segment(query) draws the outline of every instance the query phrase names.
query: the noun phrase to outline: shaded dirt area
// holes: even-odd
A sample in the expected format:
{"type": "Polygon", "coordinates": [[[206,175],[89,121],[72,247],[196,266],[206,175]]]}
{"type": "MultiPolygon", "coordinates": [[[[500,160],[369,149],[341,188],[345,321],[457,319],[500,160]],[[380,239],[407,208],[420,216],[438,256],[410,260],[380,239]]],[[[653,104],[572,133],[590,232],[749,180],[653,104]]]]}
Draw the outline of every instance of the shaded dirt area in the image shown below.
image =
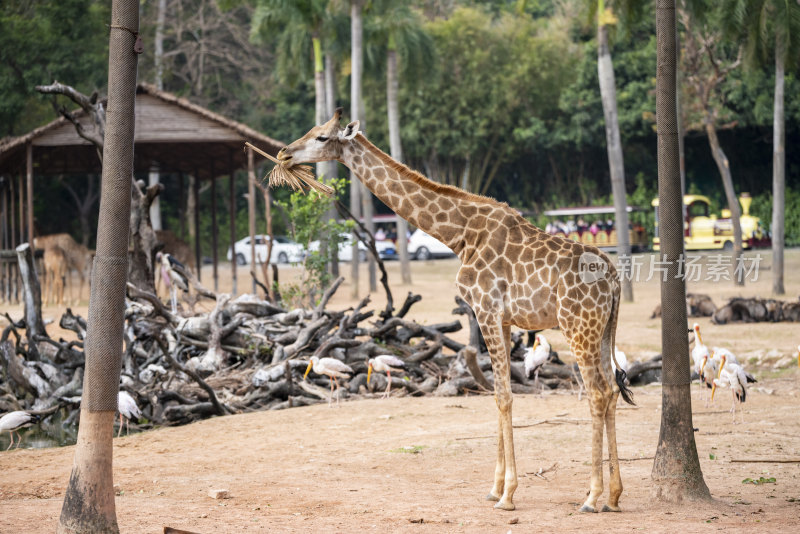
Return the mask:
{"type": "MultiPolygon", "coordinates": [[[[650,472],[660,424],[660,387],[636,388],[637,407],[620,406],[617,419],[624,488],[621,514],[576,514],[589,483],[590,431],[587,402],[572,394],[515,397],[516,450],[520,483],[513,512],[499,512],[482,498],[491,486],[496,446],[496,410],[491,396],[448,398],[399,398],[343,403],[336,409],[324,405],[227,417],[115,439],[115,480],[121,490],[116,502],[121,532],[160,532],[165,524],[203,533],[280,532],[531,532],[534,528],[564,532],[606,529],[706,532],[710,523],[727,530],[796,531],[800,528],[800,481],[798,464],[732,463],[733,459],[800,458],[800,421],[797,417],[799,373],[795,371],[781,379],[771,379],[765,385],[775,390],[773,396],[755,391],[748,397],[745,424],[731,425],[726,395],[709,410],[698,400],[699,386],[693,386],[698,447],[705,478],[717,502],[701,505],[661,506],[649,500],[650,472]],[[232,498],[218,502],[207,496],[208,489],[227,488],[232,498]],[[742,480],[775,477],[775,483],[743,484],[742,480]],[[534,473],[557,464],[541,478],[534,473]]],[[[43,450],[22,449],[0,454],[0,533],[47,533],[54,531],[71,466],[73,447],[43,450]]]]}

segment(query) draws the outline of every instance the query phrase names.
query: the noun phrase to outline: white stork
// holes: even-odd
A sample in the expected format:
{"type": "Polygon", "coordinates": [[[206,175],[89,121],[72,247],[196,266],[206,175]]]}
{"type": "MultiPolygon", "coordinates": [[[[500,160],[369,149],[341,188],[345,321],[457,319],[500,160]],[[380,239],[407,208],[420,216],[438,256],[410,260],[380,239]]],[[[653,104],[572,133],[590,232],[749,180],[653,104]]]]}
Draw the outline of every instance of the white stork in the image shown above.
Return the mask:
{"type": "Polygon", "coordinates": [[[714,380],[717,376],[718,373],[720,360],[712,358],[708,356],[704,356],[700,367],[699,374],[701,386],[705,386],[700,391],[707,408],[709,403],[706,390],[708,389],[712,389],[714,380]]]}
{"type": "Polygon", "coordinates": [[[614,351],[614,355],[615,357],[614,362],[616,365],[617,369],[627,373],[629,367],[629,363],[626,354],[622,351],[618,349],[615,344],[614,351]]]}
{"type": "MultiPolygon", "coordinates": [[[[693,330],[695,334],[695,345],[691,353],[692,358],[694,365],[694,369],[700,376],[703,359],[711,355],[708,348],[702,341],[700,333],[700,325],[697,323],[693,323],[693,330]]],[[[701,383],[703,381],[701,376],[701,383]]]]}
{"type": "Polygon", "coordinates": [[[368,360],[368,367],[367,382],[369,385],[373,368],[377,372],[386,372],[387,376],[388,384],[383,396],[385,398],[390,396],[392,382],[391,375],[391,371],[398,373],[402,373],[405,363],[403,360],[391,355],[380,355],[368,360]]]}
{"type": "Polygon", "coordinates": [[[141,411],[132,396],[124,390],[120,390],[118,394],[118,409],[120,421],[118,434],[118,438],[121,434],[123,423],[123,418],[124,416],[126,429],[128,428],[128,423],[130,419],[139,419],[141,416],[141,411]]]}
{"type": "Polygon", "coordinates": [[[337,377],[343,378],[347,378],[354,372],[352,368],[339,360],[326,357],[321,359],[316,356],[311,356],[308,366],[304,374],[304,381],[312,369],[317,374],[329,376],[331,390],[329,400],[329,406],[331,406],[333,394],[333,389],[334,383],[336,384],[337,398],[337,405],[339,401],[338,391],[339,387],[337,377]]]}
{"type": "Polygon", "coordinates": [[[181,272],[175,269],[175,265],[179,267],[185,272],[184,265],[168,253],[158,252],[156,258],[160,265],[160,272],[165,285],[169,288],[170,292],[171,309],[173,314],[177,313],[177,288],[188,293],[188,280],[181,272]]]}
{"type": "Polygon", "coordinates": [[[39,415],[33,415],[25,411],[20,410],[10,412],[0,417],[0,432],[8,431],[10,435],[10,442],[9,447],[5,450],[9,450],[14,444],[14,433],[16,432],[18,437],[17,448],[21,443],[21,436],[19,433],[19,429],[31,426],[31,425],[39,420],[39,415]]]}
{"type": "MultiPolygon", "coordinates": [[[[712,402],[716,387],[730,387],[732,394],[732,405],[731,412],[733,415],[733,423],[736,424],[736,403],[743,404],[746,400],[747,377],[743,368],[739,365],[734,363],[726,362],[723,355],[723,364],[719,370],[718,376],[713,382],[711,397],[712,402]]],[[[741,415],[743,424],[743,410],[740,408],[741,415]]]]}
{"type": "Polygon", "coordinates": [[[534,375],[534,385],[538,384],[538,375],[540,369],[548,359],[550,354],[550,345],[546,339],[542,334],[536,334],[533,346],[528,349],[525,354],[524,359],[525,377],[529,378],[532,372],[534,375]]]}

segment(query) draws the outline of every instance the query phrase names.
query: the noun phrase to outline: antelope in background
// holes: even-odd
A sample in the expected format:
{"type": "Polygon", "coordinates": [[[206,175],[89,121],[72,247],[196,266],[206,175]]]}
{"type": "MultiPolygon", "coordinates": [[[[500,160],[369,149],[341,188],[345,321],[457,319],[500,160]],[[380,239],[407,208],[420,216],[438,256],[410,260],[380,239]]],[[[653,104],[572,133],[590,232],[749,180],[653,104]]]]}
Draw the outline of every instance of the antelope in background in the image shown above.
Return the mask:
{"type": "MultiPolygon", "coordinates": [[[[90,274],[93,254],[88,248],[77,242],[67,233],[61,233],[37,237],[33,240],[35,247],[44,249],[45,275],[44,279],[45,287],[45,294],[50,295],[51,286],[65,278],[69,287],[70,301],[75,304],[80,301],[84,284],[90,274]],[[59,254],[58,249],[63,257],[64,267],[62,277],[57,280],[55,276],[50,277],[50,272],[47,267],[48,261],[48,256],[52,256],[51,262],[55,265],[59,254]],[[73,294],[73,287],[71,279],[71,270],[78,272],[79,286],[77,297],[73,294]]],[[[63,301],[63,282],[61,282],[61,292],[63,301]]]]}

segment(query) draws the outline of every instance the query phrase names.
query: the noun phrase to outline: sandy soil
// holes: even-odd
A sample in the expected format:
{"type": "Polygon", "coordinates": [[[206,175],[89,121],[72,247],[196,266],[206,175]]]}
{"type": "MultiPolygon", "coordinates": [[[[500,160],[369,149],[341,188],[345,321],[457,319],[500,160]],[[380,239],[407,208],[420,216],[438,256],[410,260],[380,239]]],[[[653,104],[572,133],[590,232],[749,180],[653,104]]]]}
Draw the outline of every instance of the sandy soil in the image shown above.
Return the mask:
{"type": "MultiPolygon", "coordinates": [[[[514,406],[515,434],[520,486],[515,496],[516,512],[499,512],[482,498],[491,486],[496,446],[496,410],[491,397],[377,399],[346,403],[330,410],[326,405],[217,418],[182,427],[162,429],[115,439],[114,474],[121,491],[117,499],[117,516],[122,532],[160,532],[165,525],[206,533],[275,531],[283,532],[529,532],[536,528],[571,532],[605,528],[700,532],[712,524],[719,530],[793,531],[800,528],[800,475],[797,463],[735,462],[731,460],[800,459],[800,370],[795,366],[778,372],[767,363],[753,370],[761,382],[749,391],[744,425],[731,425],[727,390],[710,409],[699,400],[699,385],[693,385],[694,420],[698,451],[707,484],[716,500],[712,504],[667,506],[650,501],[650,473],[660,425],[660,386],[635,388],[637,407],[620,406],[617,421],[624,490],[621,504],[625,513],[586,515],[576,513],[589,485],[590,429],[587,402],[570,393],[516,397],[514,406]],[[229,489],[232,498],[217,502],[206,495],[211,488],[229,489]],[[776,481],[754,486],[741,481],[763,477],[776,481]],[[556,467],[539,479],[536,471],[556,467]]],[[[23,449],[0,453],[0,533],[52,532],[57,522],[73,456],[73,447],[42,450],[23,449]]],[[[414,287],[394,287],[397,305],[411,289],[425,298],[412,309],[411,317],[429,323],[451,320],[457,260],[414,263],[414,287]]],[[[717,326],[700,319],[707,344],[728,346],[738,353],[751,354],[776,349],[776,354],[792,355],[800,336],[796,323],[717,326]]],[[[659,297],[657,281],[635,283],[636,303],[622,305],[617,344],[635,360],[660,350],[660,320],[648,318],[659,297]]],[[[709,293],[717,304],[734,295],[769,295],[768,256],[761,263],[760,280],[741,289],[729,282],[690,284],[690,291],[709,293]]],[[[800,250],[787,251],[787,291],[794,299],[800,292],[800,250]]],[[[353,304],[350,286],[342,286],[331,306],[343,308],[353,304]]],[[[557,351],[568,349],[558,331],[547,333],[557,351]]],[[[373,305],[379,310],[385,301],[381,292],[374,294],[373,305]]],[[[44,314],[56,319],[61,311],[51,306],[44,314]]],[[[220,291],[230,287],[227,275],[220,280],[220,291]]],[[[389,264],[390,276],[397,280],[397,264],[389,264]]],[[[289,280],[296,270],[285,268],[283,280],[289,280]]],[[[75,308],[85,314],[86,302],[75,308]]],[[[22,311],[12,307],[12,317],[22,311]]]]}

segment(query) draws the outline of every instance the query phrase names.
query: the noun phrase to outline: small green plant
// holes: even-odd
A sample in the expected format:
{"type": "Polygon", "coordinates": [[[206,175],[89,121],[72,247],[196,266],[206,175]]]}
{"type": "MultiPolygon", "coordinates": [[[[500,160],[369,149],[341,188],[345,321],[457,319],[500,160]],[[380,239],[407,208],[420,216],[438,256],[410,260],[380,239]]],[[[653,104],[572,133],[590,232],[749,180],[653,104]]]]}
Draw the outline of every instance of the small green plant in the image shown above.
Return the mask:
{"type": "Polygon", "coordinates": [[[742,481],[743,484],[751,484],[760,485],[768,483],[776,483],[776,477],[772,477],[766,478],[762,476],[757,479],[747,478],[742,481]]]}
{"type": "MultiPolygon", "coordinates": [[[[304,246],[306,254],[302,262],[303,272],[301,282],[296,284],[287,284],[281,287],[281,295],[293,306],[312,306],[317,303],[318,299],[331,282],[331,276],[327,267],[338,250],[341,240],[340,235],[352,230],[352,222],[340,223],[330,217],[333,207],[334,200],[315,191],[304,192],[295,190],[287,201],[276,201],[289,216],[289,230],[294,240],[304,246]],[[328,246],[320,246],[312,250],[310,244],[315,241],[320,241],[328,246]]],[[[345,188],[348,182],[342,178],[327,182],[335,189],[337,197],[345,188]]]]}
{"type": "Polygon", "coordinates": [[[709,459],[712,460],[716,460],[716,458],[717,458],[715,454],[711,453],[709,455],[709,459]]]}
{"type": "Polygon", "coordinates": [[[397,453],[418,454],[428,447],[424,446],[418,446],[406,446],[391,450],[389,452],[397,453]]]}

